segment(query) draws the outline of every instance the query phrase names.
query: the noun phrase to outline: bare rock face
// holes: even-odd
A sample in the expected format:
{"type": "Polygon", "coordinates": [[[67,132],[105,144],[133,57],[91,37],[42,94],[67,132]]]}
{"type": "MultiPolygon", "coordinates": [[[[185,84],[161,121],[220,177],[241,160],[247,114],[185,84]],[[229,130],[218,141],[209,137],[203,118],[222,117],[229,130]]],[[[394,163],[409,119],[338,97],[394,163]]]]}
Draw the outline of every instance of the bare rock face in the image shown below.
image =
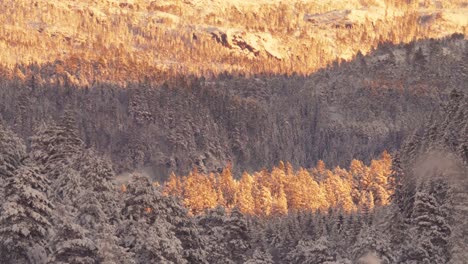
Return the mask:
{"type": "Polygon", "coordinates": [[[280,60],[286,56],[285,49],[278,40],[274,38],[271,34],[262,32],[252,33],[240,30],[209,27],[204,30],[211,34],[213,38],[219,43],[228,48],[251,56],[270,56],[280,60]]]}

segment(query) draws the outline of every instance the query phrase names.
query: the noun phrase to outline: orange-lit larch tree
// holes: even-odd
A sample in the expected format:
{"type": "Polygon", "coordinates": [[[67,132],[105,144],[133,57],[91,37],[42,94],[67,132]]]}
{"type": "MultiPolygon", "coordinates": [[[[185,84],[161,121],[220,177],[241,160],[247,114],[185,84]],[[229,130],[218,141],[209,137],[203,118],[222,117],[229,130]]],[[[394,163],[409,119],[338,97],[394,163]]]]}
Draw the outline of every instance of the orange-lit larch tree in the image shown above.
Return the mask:
{"type": "Polygon", "coordinates": [[[217,195],[216,191],[211,183],[210,179],[204,175],[197,172],[197,170],[193,170],[184,180],[183,185],[184,187],[183,196],[184,205],[188,207],[191,213],[196,214],[203,213],[206,209],[210,209],[215,207],[218,205],[217,200],[217,195]]]}
{"type": "Polygon", "coordinates": [[[319,210],[323,212],[330,208],[335,208],[348,212],[362,211],[367,212],[378,206],[386,205],[392,192],[388,179],[391,172],[392,157],[385,151],[379,159],[371,161],[370,166],[366,166],[362,161],[353,160],[350,165],[349,171],[339,167],[329,170],[323,161],[319,161],[316,168],[309,170],[302,168],[295,172],[290,163],[281,162],[270,171],[264,169],[251,175],[245,171],[240,180],[234,179],[230,164],[220,173],[203,174],[194,169],[188,176],[180,178],[172,174],[164,186],[165,194],[180,196],[192,214],[199,214],[217,206],[222,206],[229,212],[234,208],[245,214],[258,216],[283,215],[289,212],[312,211],[319,210]]]}
{"type": "Polygon", "coordinates": [[[270,189],[266,186],[263,185],[261,173],[256,173],[254,176],[255,182],[254,180],[253,194],[254,198],[255,210],[254,208],[255,215],[262,216],[269,216],[271,213],[273,200],[270,189]]]}
{"type": "Polygon", "coordinates": [[[341,208],[348,212],[353,211],[355,208],[351,195],[352,191],[352,187],[350,182],[345,179],[341,178],[338,174],[335,174],[328,170],[328,175],[326,180],[324,181],[324,185],[326,193],[327,201],[330,207],[337,208],[341,208]]]}
{"type": "Polygon", "coordinates": [[[288,212],[288,207],[286,194],[282,185],[281,185],[280,189],[277,194],[276,193],[273,197],[272,206],[272,211],[271,211],[273,215],[286,215],[288,212]]]}
{"type": "Polygon", "coordinates": [[[183,190],[182,182],[181,181],[180,177],[177,177],[174,172],[172,172],[169,177],[168,181],[165,183],[164,188],[164,194],[168,195],[179,196],[179,197],[182,196],[183,190]]]}
{"type": "Polygon", "coordinates": [[[232,175],[232,168],[229,164],[226,168],[225,167],[219,176],[218,179],[219,190],[222,192],[224,200],[223,199],[224,204],[220,204],[222,205],[226,208],[232,208],[236,204],[237,194],[237,183],[234,179],[232,175]]]}
{"type": "Polygon", "coordinates": [[[254,198],[252,194],[254,181],[252,176],[249,174],[245,172],[246,173],[243,173],[242,177],[239,182],[238,190],[238,194],[236,202],[236,207],[238,207],[241,212],[245,214],[252,215],[254,214],[255,206],[254,198]]]}

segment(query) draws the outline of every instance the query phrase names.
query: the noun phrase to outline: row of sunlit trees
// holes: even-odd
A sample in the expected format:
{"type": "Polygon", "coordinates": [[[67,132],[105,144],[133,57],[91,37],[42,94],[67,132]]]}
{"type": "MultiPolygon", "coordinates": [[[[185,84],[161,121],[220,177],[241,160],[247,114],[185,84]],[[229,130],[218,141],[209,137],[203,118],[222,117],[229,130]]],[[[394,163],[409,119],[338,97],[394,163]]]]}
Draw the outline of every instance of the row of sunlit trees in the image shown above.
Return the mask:
{"type": "Polygon", "coordinates": [[[387,205],[392,191],[389,185],[392,159],[388,153],[384,152],[379,159],[372,160],[369,166],[358,160],[353,160],[348,170],[338,167],[329,170],[323,161],[319,161],[315,168],[294,170],[290,164],[281,162],[270,171],[264,170],[252,174],[244,172],[240,179],[235,179],[232,174],[232,169],[229,165],[220,173],[203,174],[194,169],[189,175],[180,177],[172,174],[167,182],[163,186],[165,194],[180,197],[185,205],[192,214],[199,214],[218,206],[223,206],[228,210],[237,208],[245,214],[260,216],[283,215],[289,212],[327,210],[331,208],[338,208],[347,212],[371,210],[375,206],[387,205]]]}

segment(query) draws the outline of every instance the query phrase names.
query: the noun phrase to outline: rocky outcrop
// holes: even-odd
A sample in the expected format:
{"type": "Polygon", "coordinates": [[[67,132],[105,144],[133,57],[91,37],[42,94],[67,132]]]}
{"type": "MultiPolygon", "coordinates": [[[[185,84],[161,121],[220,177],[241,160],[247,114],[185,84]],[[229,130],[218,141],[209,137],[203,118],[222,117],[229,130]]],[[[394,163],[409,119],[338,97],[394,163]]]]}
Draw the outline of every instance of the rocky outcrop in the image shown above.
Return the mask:
{"type": "Polygon", "coordinates": [[[271,34],[258,32],[256,33],[251,33],[240,30],[232,29],[226,29],[209,27],[204,29],[206,32],[210,33],[217,42],[230,49],[245,53],[251,56],[258,56],[265,55],[273,57],[280,60],[286,57],[285,49],[278,40],[274,38],[271,34]]]}

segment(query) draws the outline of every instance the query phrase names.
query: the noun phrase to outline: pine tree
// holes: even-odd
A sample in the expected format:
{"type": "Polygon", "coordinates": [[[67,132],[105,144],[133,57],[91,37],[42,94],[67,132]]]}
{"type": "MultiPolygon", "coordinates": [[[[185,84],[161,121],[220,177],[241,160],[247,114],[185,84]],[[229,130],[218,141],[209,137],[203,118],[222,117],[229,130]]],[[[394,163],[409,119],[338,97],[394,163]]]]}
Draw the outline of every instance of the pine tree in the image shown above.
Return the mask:
{"type": "Polygon", "coordinates": [[[58,225],[56,234],[53,240],[53,250],[51,263],[62,264],[70,263],[79,264],[88,264],[99,263],[98,253],[98,249],[95,243],[89,238],[90,236],[84,228],[76,224],[66,221],[58,225]]]}
{"type": "Polygon", "coordinates": [[[16,170],[20,167],[27,156],[25,147],[23,142],[15,135],[9,130],[3,128],[0,122],[0,202],[3,201],[5,191],[4,190],[4,186],[11,177],[14,177],[16,170]]]}
{"type": "Polygon", "coordinates": [[[175,235],[180,241],[183,248],[183,256],[189,263],[200,264],[204,264],[208,263],[207,258],[208,260],[207,244],[206,237],[202,235],[202,229],[198,226],[193,218],[189,218],[185,217],[180,222],[175,225],[175,235]]]}
{"type": "Polygon", "coordinates": [[[198,217],[197,222],[203,229],[202,235],[207,236],[208,263],[242,263],[245,259],[246,255],[246,251],[250,250],[251,246],[251,238],[250,231],[245,218],[236,208],[233,209],[230,215],[226,215],[225,209],[222,207],[217,207],[206,214],[198,217]]]}
{"type": "Polygon", "coordinates": [[[67,166],[62,168],[59,175],[53,181],[52,179],[50,198],[55,202],[59,202],[70,207],[74,207],[78,205],[79,199],[83,193],[83,189],[82,185],[84,180],[78,172],[72,168],[67,166]]]}
{"type": "Polygon", "coordinates": [[[116,234],[116,227],[111,225],[105,225],[99,233],[94,238],[98,247],[98,255],[99,263],[106,264],[135,264],[135,257],[134,253],[130,252],[125,248],[119,245],[119,240],[116,234]]]}
{"type": "Polygon", "coordinates": [[[115,193],[116,187],[113,182],[115,175],[110,161],[100,156],[92,149],[86,149],[81,154],[74,165],[74,169],[79,172],[80,178],[80,186],[83,190],[82,192],[93,193],[93,195],[100,204],[103,211],[106,215],[107,219],[116,219],[118,216],[118,204],[115,193]]]}
{"type": "Polygon", "coordinates": [[[181,243],[170,229],[172,229],[171,225],[167,222],[161,221],[156,224],[151,225],[141,217],[140,219],[130,220],[126,220],[119,224],[117,235],[120,239],[119,245],[129,250],[135,257],[135,262],[139,264],[144,264],[149,263],[153,264],[160,263],[188,263],[183,257],[183,249],[181,243]]]}
{"type": "Polygon", "coordinates": [[[71,167],[81,152],[83,144],[74,131],[71,126],[71,122],[68,117],[66,120],[67,126],[56,125],[52,124],[42,124],[31,139],[31,156],[33,160],[40,168],[40,172],[48,176],[48,177],[52,182],[59,177],[67,168],[71,167]]]}
{"type": "Polygon", "coordinates": [[[317,241],[305,240],[300,240],[295,248],[290,252],[288,254],[286,259],[288,263],[292,263],[297,264],[301,263],[308,264],[319,264],[326,263],[330,261],[333,261],[337,258],[335,257],[330,243],[326,237],[320,237],[317,241]]]}
{"type": "Polygon", "coordinates": [[[403,263],[447,263],[450,259],[449,241],[452,231],[450,225],[450,193],[448,184],[442,180],[431,180],[428,185],[425,184],[421,186],[415,196],[414,206],[411,214],[409,231],[411,240],[408,248],[404,248],[402,257],[403,263]]]}
{"type": "Polygon", "coordinates": [[[99,201],[98,196],[99,194],[93,191],[85,190],[79,197],[80,204],[76,205],[77,213],[76,211],[75,222],[88,229],[96,232],[100,232],[104,225],[111,222],[107,216],[104,207],[107,206],[112,206],[112,204],[103,204],[99,201]]]}
{"type": "Polygon", "coordinates": [[[134,175],[132,181],[128,186],[125,201],[121,213],[125,220],[119,224],[117,235],[122,243],[118,244],[129,249],[135,256],[137,263],[188,263],[183,257],[183,250],[181,241],[175,236],[175,225],[180,222],[182,218],[186,216],[184,211],[172,198],[163,196],[148,179],[143,176],[138,175],[134,175]]]}
{"type": "Polygon", "coordinates": [[[386,263],[388,264],[395,263],[395,261],[390,244],[390,240],[388,239],[386,235],[379,231],[373,226],[364,225],[359,234],[353,246],[352,252],[353,258],[355,262],[359,263],[365,258],[369,258],[372,256],[383,264],[386,263]]]}
{"type": "Polygon", "coordinates": [[[36,169],[27,165],[23,165],[15,171],[13,177],[9,178],[5,190],[5,201],[2,205],[0,212],[0,260],[4,263],[47,263],[48,256],[47,247],[49,236],[53,234],[52,226],[50,221],[53,215],[53,206],[48,199],[46,194],[49,187],[48,181],[36,169]]]}

